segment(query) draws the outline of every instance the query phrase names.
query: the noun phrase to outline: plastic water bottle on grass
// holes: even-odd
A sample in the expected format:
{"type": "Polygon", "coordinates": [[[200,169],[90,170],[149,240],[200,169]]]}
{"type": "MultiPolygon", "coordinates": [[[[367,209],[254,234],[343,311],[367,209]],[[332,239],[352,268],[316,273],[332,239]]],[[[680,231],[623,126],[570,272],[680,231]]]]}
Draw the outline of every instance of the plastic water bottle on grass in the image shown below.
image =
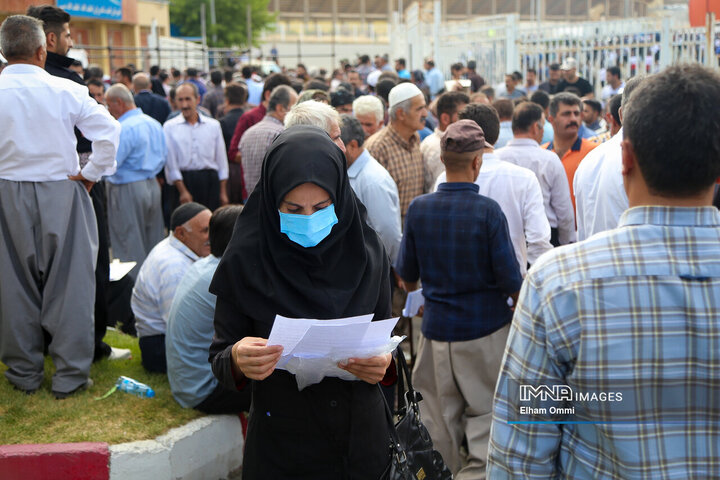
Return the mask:
{"type": "Polygon", "coordinates": [[[120,376],[116,383],[117,389],[127,393],[130,393],[142,398],[153,398],[155,394],[154,390],[147,385],[125,376],[120,376]]]}

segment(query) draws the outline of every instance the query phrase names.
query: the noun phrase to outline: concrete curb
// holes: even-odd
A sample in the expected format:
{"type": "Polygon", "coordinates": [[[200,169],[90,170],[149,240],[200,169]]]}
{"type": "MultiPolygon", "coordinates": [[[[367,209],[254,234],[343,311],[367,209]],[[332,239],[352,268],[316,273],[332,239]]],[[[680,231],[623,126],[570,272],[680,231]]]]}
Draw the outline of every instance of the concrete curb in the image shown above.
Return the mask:
{"type": "Polygon", "coordinates": [[[132,442],[110,446],[110,480],[132,479],[137,480],[182,479],[195,480],[227,478],[229,473],[237,469],[242,465],[243,445],[242,427],[238,415],[217,415],[199,418],[184,426],[173,429],[154,440],[132,442]]]}
{"type": "Polygon", "coordinates": [[[200,418],[158,437],[154,440],[139,441],[109,446],[105,443],[89,443],[10,445],[0,446],[0,480],[48,480],[106,480],[162,480],[166,479],[209,480],[228,478],[229,474],[241,467],[244,447],[241,422],[237,415],[214,415],[200,418]]]}

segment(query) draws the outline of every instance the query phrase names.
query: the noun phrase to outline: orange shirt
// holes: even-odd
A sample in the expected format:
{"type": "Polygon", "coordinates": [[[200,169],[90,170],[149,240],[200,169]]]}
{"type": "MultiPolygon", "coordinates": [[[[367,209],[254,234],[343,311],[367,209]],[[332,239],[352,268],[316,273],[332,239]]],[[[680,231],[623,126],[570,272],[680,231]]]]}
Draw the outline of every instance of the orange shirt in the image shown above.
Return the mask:
{"type": "MultiPolygon", "coordinates": [[[[573,181],[575,173],[581,161],[588,153],[599,145],[599,144],[584,138],[579,137],[568,151],[563,156],[561,160],[568,178],[573,209],[575,209],[575,199],[573,187],[573,181]]],[[[542,145],[545,148],[552,151],[555,151],[553,141],[542,145]]]]}

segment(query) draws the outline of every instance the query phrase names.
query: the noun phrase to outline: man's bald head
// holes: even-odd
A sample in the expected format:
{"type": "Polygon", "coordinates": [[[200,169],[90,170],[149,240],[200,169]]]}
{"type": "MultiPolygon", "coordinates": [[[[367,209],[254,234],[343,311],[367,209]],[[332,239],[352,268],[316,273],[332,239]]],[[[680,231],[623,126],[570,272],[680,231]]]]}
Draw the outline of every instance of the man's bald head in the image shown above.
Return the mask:
{"type": "Polygon", "coordinates": [[[151,84],[148,75],[143,72],[140,72],[135,74],[132,78],[133,89],[136,93],[144,90],[149,90],[151,84]]]}

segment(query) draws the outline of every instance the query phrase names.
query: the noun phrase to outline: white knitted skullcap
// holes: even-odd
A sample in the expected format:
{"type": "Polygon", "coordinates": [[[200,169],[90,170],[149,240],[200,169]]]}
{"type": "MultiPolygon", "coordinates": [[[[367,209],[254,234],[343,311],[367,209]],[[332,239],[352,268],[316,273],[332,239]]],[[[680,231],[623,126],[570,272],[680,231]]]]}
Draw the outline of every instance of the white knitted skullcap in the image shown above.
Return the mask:
{"type": "Polygon", "coordinates": [[[409,82],[401,83],[392,88],[389,94],[389,108],[392,109],[397,104],[404,101],[423,94],[421,90],[414,84],[409,82]]]}

